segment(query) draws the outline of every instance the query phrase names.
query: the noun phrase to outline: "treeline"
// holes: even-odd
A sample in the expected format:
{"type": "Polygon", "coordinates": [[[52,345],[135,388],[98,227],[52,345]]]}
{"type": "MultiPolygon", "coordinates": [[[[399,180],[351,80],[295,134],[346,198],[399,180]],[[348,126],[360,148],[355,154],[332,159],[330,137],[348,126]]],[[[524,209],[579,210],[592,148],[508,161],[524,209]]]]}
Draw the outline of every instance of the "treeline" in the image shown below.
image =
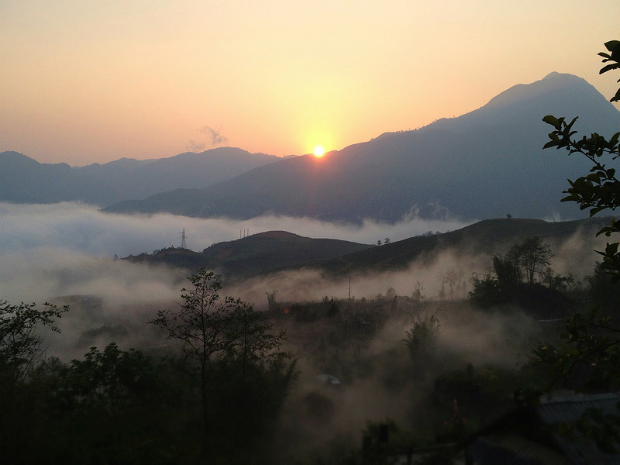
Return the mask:
{"type": "MultiPolygon", "coordinates": [[[[202,270],[190,278],[178,307],[157,312],[150,323],[161,330],[161,341],[148,350],[123,350],[115,343],[91,348],[82,358],[66,362],[44,355],[41,336],[43,329],[55,330],[58,321],[69,309],[45,305],[41,310],[30,304],[0,304],[0,455],[8,463],[119,464],[266,463],[368,463],[368,448],[378,441],[379,424],[375,422],[348,435],[336,430],[328,441],[323,431],[342,421],[343,398],[350,386],[371,386],[368,398],[385,396],[401,403],[395,410],[406,413],[398,426],[386,417],[394,447],[422,447],[460,440],[514,406],[511,396],[518,388],[553,375],[555,359],[539,347],[534,354],[540,360],[535,370],[478,362],[444,344],[441,333],[458,334],[461,339],[471,337],[471,320],[493,318],[487,311],[476,312],[464,301],[425,302],[422,283],[416,282],[411,296],[398,296],[392,288],[373,299],[324,299],[319,302],[278,302],[276,291],[267,294],[270,310],[259,313],[237,299],[221,296],[220,286],[212,273],[202,270]],[[293,355],[283,349],[286,335],[271,325],[289,329],[288,346],[305,363],[304,369],[338,378],[341,387],[327,386],[305,373],[315,384],[292,391],[299,373],[293,355]],[[403,328],[391,339],[385,340],[385,328],[403,328]],[[316,441],[323,437],[308,454],[305,444],[316,441]]],[[[493,257],[494,273],[483,278],[515,299],[521,286],[540,286],[564,296],[575,284],[549,271],[551,251],[540,239],[529,239],[513,246],[506,255],[493,257]],[[528,263],[526,245],[540,251],[536,267],[528,263]]],[[[586,281],[594,294],[611,303],[616,297],[609,277],[598,267],[586,281]]],[[[511,329],[511,350],[529,352],[535,345],[516,327],[511,329]]],[[[488,288],[473,287],[471,302],[477,304],[476,293],[488,288]]],[[[577,326],[572,332],[580,337],[589,335],[577,326]]],[[[542,336],[552,340],[551,332],[542,336]]]]}
{"type": "Polygon", "coordinates": [[[579,309],[578,301],[588,300],[593,304],[604,305],[609,308],[620,303],[620,286],[614,285],[613,277],[603,269],[600,263],[596,264],[591,275],[587,275],[582,282],[576,280],[572,274],[564,276],[556,273],[550,265],[553,254],[551,248],[538,236],[532,236],[512,245],[504,255],[493,255],[492,260],[492,271],[482,276],[475,275],[472,279],[473,289],[469,294],[470,301],[479,308],[493,308],[513,303],[542,318],[548,318],[568,316],[579,309]]]}
{"type": "Polygon", "coordinates": [[[57,321],[68,309],[46,304],[40,310],[33,304],[12,305],[6,302],[0,303],[0,455],[4,464],[120,464],[269,463],[275,425],[296,375],[295,364],[288,353],[279,350],[285,335],[272,333],[270,325],[250,307],[237,300],[220,297],[218,284],[211,273],[202,271],[192,277],[192,287],[182,295],[183,303],[179,309],[161,311],[152,323],[161,327],[173,343],[158,354],[131,349],[126,351],[111,343],[101,350],[93,346],[81,359],[65,363],[55,357],[44,357],[40,332],[43,326],[58,332],[57,321]]]}

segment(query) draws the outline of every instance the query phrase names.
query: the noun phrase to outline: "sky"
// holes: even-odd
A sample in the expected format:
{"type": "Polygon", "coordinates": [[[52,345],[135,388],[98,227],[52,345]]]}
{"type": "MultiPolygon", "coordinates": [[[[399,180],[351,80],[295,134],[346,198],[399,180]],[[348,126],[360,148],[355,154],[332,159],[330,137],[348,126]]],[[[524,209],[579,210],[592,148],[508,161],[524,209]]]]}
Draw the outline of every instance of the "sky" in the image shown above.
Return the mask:
{"type": "Polygon", "coordinates": [[[317,145],[335,151],[386,132],[419,128],[439,118],[457,116],[479,108],[496,95],[514,85],[534,82],[555,71],[582,76],[609,99],[618,85],[612,75],[598,75],[603,43],[620,37],[620,3],[616,0],[434,0],[381,1],[295,0],[274,1],[106,0],[0,0],[0,151],[13,150],[45,163],[65,162],[73,166],[107,162],[124,157],[140,159],[169,157],[187,151],[203,151],[223,144],[280,156],[310,153],[317,145]]]}

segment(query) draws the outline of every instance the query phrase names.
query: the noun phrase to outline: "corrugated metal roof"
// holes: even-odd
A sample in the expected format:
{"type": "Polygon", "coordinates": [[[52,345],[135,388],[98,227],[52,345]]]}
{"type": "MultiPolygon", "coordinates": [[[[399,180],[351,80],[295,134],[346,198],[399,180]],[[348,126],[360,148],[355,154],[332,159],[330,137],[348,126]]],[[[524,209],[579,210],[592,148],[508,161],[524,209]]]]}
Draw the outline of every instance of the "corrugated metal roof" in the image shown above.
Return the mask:
{"type": "Polygon", "coordinates": [[[468,443],[466,453],[471,463],[478,464],[535,465],[588,465],[592,464],[609,465],[620,465],[620,454],[607,454],[602,452],[594,442],[583,437],[572,440],[549,432],[547,426],[562,422],[569,423],[577,421],[588,408],[600,409],[605,414],[619,415],[620,393],[588,394],[565,393],[557,393],[550,397],[541,397],[539,406],[520,409],[502,418],[479,433],[475,439],[468,443]]]}
{"type": "Polygon", "coordinates": [[[542,445],[515,434],[507,433],[509,434],[496,434],[480,437],[469,446],[467,452],[467,458],[474,464],[531,465],[570,465],[570,461],[565,457],[558,453],[542,445]]]}
{"type": "MultiPolygon", "coordinates": [[[[617,407],[620,400],[620,395],[616,393],[605,393],[603,394],[575,394],[567,396],[543,397],[536,409],[538,415],[545,424],[550,425],[562,422],[570,423],[579,419],[588,408],[600,409],[605,414],[620,415],[620,411],[617,407]]],[[[572,441],[554,434],[558,445],[573,464],[579,465],[583,464],[620,465],[620,454],[604,454],[593,441],[582,438],[572,441]]]]}

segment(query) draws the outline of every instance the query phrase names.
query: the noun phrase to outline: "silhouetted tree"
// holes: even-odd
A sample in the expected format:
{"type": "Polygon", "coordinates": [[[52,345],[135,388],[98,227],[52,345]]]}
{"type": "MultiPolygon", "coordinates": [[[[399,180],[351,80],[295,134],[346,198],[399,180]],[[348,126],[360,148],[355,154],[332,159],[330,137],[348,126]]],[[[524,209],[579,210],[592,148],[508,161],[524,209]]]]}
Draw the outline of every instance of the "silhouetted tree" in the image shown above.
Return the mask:
{"type": "MultiPolygon", "coordinates": [[[[602,307],[596,307],[584,314],[576,314],[566,322],[563,344],[544,343],[533,351],[537,365],[545,366],[547,379],[542,391],[550,391],[559,387],[583,390],[597,389],[616,390],[620,387],[620,328],[612,323],[611,316],[601,317],[602,307]]],[[[550,140],[543,148],[566,149],[570,155],[577,153],[584,156],[593,164],[590,173],[573,181],[569,180],[570,187],[564,192],[568,194],[562,201],[577,202],[582,210],[590,208],[590,217],[606,209],[613,211],[620,206],[620,181],[615,175],[616,169],[605,164],[606,160],[613,163],[620,155],[620,131],[608,139],[596,133],[577,139],[573,128],[577,117],[567,124],[564,117],[558,118],[548,115],[542,119],[554,129],[549,135],[550,140]]],[[[600,410],[588,408],[580,419],[566,429],[569,434],[575,429],[596,443],[602,451],[617,454],[620,441],[620,416],[612,414],[605,414],[600,410]]],[[[603,257],[601,268],[611,275],[615,281],[620,280],[620,254],[618,250],[619,243],[615,241],[606,246],[605,251],[599,252],[603,257]]],[[[607,51],[599,53],[606,65],[600,70],[600,74],[620,68],[620,41],[614,40],[604,43],[607,51]]],[[[610,225],[601,229],[597,235],[604,234],[608,236],[620,233],[620,224],[613,218],[610,225]]],[[[619,88],[610,102],[620,101],[619,88]]],[[[617,315],[617,308],[613,308],[613,313],[617,315]]]]}
{"type": "MultiPolygon", "coordinates": [[[[537,275],[542,282],[544,277],[554,272],[549,266],[552,255],[550,248],[539,236],[532,236],[511,246],[505,256],[495,255],[492,260],[494,275],[489,274],[481,279],[476,276],[472,278],[473,290],[469,294],[471,300],[478,306],[485,307],[506,303],[514,299],[518,287],[522,285],[534,286],[537,275]]],[[[554,284],[562,280],[559,275],[550,282],[547,279],[547,284],[554,284]]]]}
{"type": "Polygon", "coordinates": [[[201,395],[202,413],[205,431],[209,434],[209,423],[207,379],[209,367],[214,355],[223,354],[232,347],[236,338],[233,315],[235,310],[242,303],[230,297],[220,298],[221,283],[216,279],[214,272],[201,268],[196,274],[187,278],[193,286],[189,289],[182,288],[182,302],[179,309],[175,310],[165,309],[159,311],[156,318],[151,323],[164,329],[168,339],[174,339],[182,342],[182,349],[187,356],[198,365],[201,395]]]}
{"type": "MultiPolygon", "coordinates": [[[[190,289],[182,289],[182,302],[179,309],[173,311],[168,309],[159,311],[158,317],[150,323],[165,329],[168,338],[180,341],[184,352],[198,366],[203,422],[207,435],[211,435],[209,406],[213,403],[208,399],[209,387],[219,388],[210,384],[212,372],[216,363],[223,362],[228,368],[235,367],[234,376],[230,374],[230,379],[235,379],[239,381],[232,389],[240,395],[234,400],[240,403],[240,407],[249,405],[244,396],[249,382],[249,374],[279,367],[276,371],[280,373],[284,366],[282,360],[290,357],[289,353],[279,350],[285,339],[285,333],[272,334],[272,325],[264,322],[262,315],[254,311],[251,306],[231,297],[220,298],[221,284],[216,278],[213,272],[202,269],[188,278],[192,285],[190,289]]],[[[291,370],[287,379],[293,375],[291,370]]]]}
{"type": "Polygon", "coordinates": [[[26,304],[12,305],[5,301],[0,301],[0,374],[3,384],[7,382],[12,386],[26,377],[34,363],[41,354],[41,337],[38,331],[40,326],[47,326],[53,331],[60,331],[55,325],[55,321],[60,318],[64,312],[68,311],[68,305],[59,310],[55,305],[44,303],[45,310],[38,310],[35,304],[26,304]]]}
{"type": "Polygon", "coordinates": [[[421,356],[431,354],[434,350],[436,344],[439,327],[439,321],[435,314],[431,314],[423,317],[418,316],[414,319],[410,330],[405,331],[406,337],[404,341],[412,358],[416,359],[421,356]]]}

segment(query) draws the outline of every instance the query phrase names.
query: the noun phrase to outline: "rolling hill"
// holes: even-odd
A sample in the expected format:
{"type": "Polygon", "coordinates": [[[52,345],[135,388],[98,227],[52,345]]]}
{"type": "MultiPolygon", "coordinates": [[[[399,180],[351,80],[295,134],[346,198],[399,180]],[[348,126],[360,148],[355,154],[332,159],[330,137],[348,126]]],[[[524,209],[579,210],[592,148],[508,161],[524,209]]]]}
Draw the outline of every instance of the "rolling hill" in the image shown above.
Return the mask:
{"type": "Polygon", "coordinates": [[[600,228],[609,224],[609,218],[599,218],[560,222],[550,222],[534,219],[486,219],[455,231],[439,234],[418,236],[380,246],[375,246],[330,239],[313,239],[282,231],[273,231],[261,233],[237,240],[214,244],[201,253],[179,248],[168,248],[153,253],[127,257],[127,261],[184,268],[191,271],[201,267],[213,270],[222,275],[229,282],[285,270],[297,270],[303,268],[313,268],[333,277],[372,272],[395,271],[405,269],[414,261],[432,261],[439,253],[449,250],[456,254],[491,254],[503,253],[511,245],[529,236],[537,235],[551,243],[563,241],[580,231],[587,237],[593,237],[600,228]]]}
{"type": "Polygon", "coordinates": [[[229,280],[243,279],[256,275],[289,269],[315,266],[327,260],[372,247],[368,245],[333,239],[313,239],[282,231],[270,231],[249,236],[238,240],[214,244],[200,253],[186,249],[170,248],[158,251],[151,255],[143,254],[126,258],[128,261],[156,265],[166,265],[194,270],[202,267],[214,270],[229,280]]]}
{"type": "Polygon", "coordinates": [[[104,209],[109,212],[142,213],[166,212],[196,217],[227,217],[246,219],[266,214],[275,214],[359,223],[366,218],[393,223],[412,213],[427,218],[440,218],[451,215],[468,220],[501,217],[510,212],[514,217],[547,218],[558,216],[578,218],[584,216],[575,205],[559,203],[568,181],[589,172],[589,165],[585,158],[543,149],[550,128],[540,120],[547,114],[579,118],[576,129],[581,132],[595,131],[608,136],[620,129],[620,112],[592,86],[579,77],[566,74],[552,73],[543,79],[528,85],[518,85],[500,94],[480,109],[456,118],[440,120],[418,130],[384,134],[370,141],[328,153],[321,159],[308,155],[283,160],[251,170],[236,177],[204,189],[182,189],[154,195],[140,201],[126,201],[104,209]]]}
{"type": "Polygon", "coordinates": [[[326,261],[320,265],[325,272],[336,275],[342,275],[350,273],[358,273],[392,271],[404,269],[414,261],[432,261],[439,253],[450,250],[457,254],[484,254],[491,255],[504,253],[511,245],[527,237],[539,236],[547,243],[557,243],[567,240],[579,231],[586,237],[593,237],[600,228],[609,225],[610,218],[605,217],[559,222],[551,222],[535,219],[509,219],[505,218],[484,220],[454,231],[441,234],[417,236],[400,241],[348,254],[336,260],[326,261]]]}

